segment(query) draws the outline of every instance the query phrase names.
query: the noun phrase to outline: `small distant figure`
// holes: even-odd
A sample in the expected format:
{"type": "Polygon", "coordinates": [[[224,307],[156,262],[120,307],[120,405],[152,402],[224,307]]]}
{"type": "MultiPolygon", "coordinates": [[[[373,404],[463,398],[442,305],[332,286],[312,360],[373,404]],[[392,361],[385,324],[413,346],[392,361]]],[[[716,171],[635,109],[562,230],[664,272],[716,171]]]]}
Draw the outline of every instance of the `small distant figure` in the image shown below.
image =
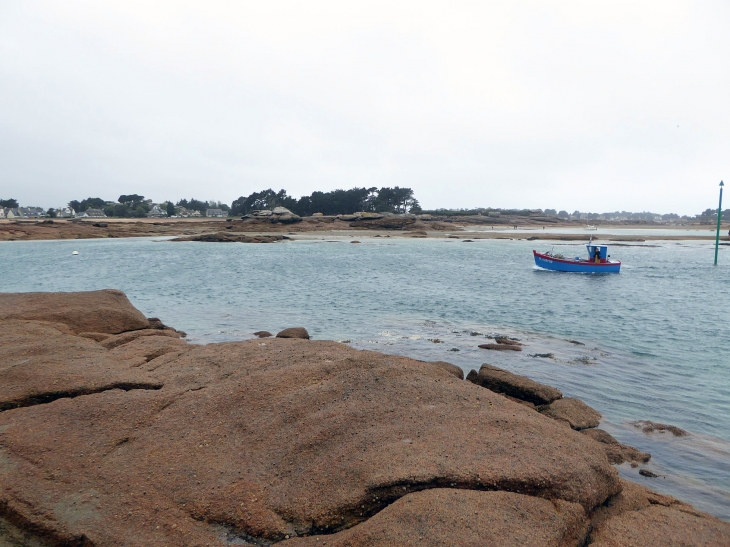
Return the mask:
{"type": "Polygon", "coordinates": [[[545,227],[545,226],[543,226],[542,228],[544,231],[545,227]]]}
{"type": "Polygon", "coordinates": [[[728,230],[728,236],[730,236],[730,230],[728,230]]]}
{"type": "Polygon", "coordinates": [[[594,257],[594,261],[595,263],[599,263],[600,261],[600,249],[598,248],[595,249],[594,257]]]}

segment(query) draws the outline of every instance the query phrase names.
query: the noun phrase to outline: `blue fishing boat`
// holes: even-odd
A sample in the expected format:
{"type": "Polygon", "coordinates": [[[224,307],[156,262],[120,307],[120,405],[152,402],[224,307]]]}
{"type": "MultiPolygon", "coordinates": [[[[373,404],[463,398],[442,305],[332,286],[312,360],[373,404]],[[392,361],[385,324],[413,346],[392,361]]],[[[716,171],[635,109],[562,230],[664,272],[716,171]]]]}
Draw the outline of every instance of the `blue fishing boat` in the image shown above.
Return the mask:
{"type": "Polygon", "coordinates": [[[610,255],[608,255],[608,246],[604,245],[593,245],[592,240],[586,246],[589,258],[584,260],[577,256],[573,259],[566,257],[561,254],[554,254],[550,251],[545,253],[540,253],[535,250],[533,252],[535,263],[538,267],[550,270],[569,272],[588,273],[619,273],[621,262],[617,260],[610,260],[610,255]]]}

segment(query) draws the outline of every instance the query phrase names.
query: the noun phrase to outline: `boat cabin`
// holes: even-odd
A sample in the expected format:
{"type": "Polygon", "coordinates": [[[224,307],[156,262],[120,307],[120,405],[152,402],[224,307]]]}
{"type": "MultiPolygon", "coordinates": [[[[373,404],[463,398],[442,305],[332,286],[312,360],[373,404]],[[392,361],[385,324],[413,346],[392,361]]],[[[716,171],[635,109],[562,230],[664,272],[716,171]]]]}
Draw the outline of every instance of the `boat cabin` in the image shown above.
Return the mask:
{"type": "Polygon", "coordinates": [[[602,245],[595,245],[587,244],[586,247],[588,251],[589,257],[589,261],[596,262],[596,255],[598,255],[598,262],[603,263],[607,262],[609,256],[608,253],[608,246],[602,245]]]}

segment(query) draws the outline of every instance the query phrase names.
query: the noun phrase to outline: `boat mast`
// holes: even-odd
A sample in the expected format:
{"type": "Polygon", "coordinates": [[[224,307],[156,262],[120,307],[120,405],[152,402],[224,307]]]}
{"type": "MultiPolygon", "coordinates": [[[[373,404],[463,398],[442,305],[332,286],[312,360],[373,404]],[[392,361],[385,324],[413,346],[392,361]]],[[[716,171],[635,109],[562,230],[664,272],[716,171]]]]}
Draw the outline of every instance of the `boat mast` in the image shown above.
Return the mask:
{"type": "Polygon", "coordinates": [[[718,256],[719,238],[721,226],[722,206],[722,196],[724,184],[722,180],[719,185],[720,187],[720,193],[718,210],[717,215],[717,223],[716,240],[714,261],[714,265],[717,265],[718,256]]]}

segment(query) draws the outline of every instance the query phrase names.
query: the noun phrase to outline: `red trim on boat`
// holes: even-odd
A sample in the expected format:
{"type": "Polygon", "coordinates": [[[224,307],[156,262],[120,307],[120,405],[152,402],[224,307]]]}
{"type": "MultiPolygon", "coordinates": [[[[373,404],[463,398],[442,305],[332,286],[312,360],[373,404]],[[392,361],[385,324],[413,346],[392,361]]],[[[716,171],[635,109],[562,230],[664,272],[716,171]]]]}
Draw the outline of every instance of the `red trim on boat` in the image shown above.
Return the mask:
{"type": "Polygon", "coordinates": [[[622,264],[619,260],[613,261],[598,262],[598,263],[587,260],[578,260],[580,261],[573,260],[559,259],[552,256],[540,253],[533,249],[533,254],[543,259],[561,263],[574,264],[586,265],[595,266],[613,266],[622,264]]]}

